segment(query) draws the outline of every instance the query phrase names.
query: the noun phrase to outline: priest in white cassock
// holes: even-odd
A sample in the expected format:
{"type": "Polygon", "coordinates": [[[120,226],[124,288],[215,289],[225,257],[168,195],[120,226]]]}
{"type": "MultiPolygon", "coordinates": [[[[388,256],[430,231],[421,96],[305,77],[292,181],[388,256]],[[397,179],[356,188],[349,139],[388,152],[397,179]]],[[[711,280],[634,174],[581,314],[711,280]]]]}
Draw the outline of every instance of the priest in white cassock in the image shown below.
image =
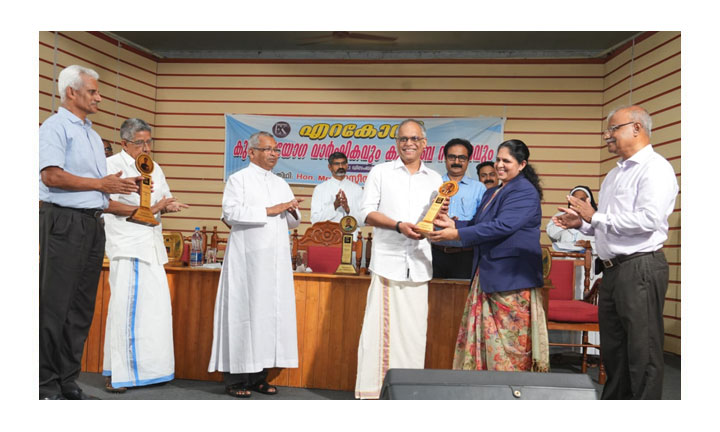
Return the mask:
{"type": "Polygon", "coordinates": [[[295,198],[288,184],[270,171],[277,163],[280,151],[273,136],[267,132],[257,132],[249,138],[250,162],[249,166],[231,175],[226,184],[222,204],[224,220],[231,228],[223,263],[214,311],[213,342],[208,372],[224,371],[225,391],[231,396],[243,398],[252,396],[250,390],[272,395],[277,394],[277,388],[267,383],[268,367],[297,368],[298,362],[295,299],[288,230],[297,227],[300,221],[299,200],[295,198]]]}
{"type": "MultiPolygon", "coordinates": [[[[111,293],[105,331],[103,373],[106,377],[105,388],[111,392],[124,392],[127,388],[169,381],[174,378],[174,359],[171,304],[166,274],[163,266],[168,260],[162,233],[162,225],[150,226],[141,225],[125,220],[140,204],[139,193],[125,194],[111,194],[108,208],[104,216],[106,239],[106,254],[110,261],[110,274],[109,278],[111,293]]],[[[149,154],[152,145],[151,128],[144,120],[131,118],[123,122],[120,131],[122,151],[106,159],[108,173],[122,172],[122,178],[137,177],[140,173],[135,166],[135,158],[141,154],[149,154]]],[[[174,212],[190,207],[173,198],[161,167],[155,162],[152,176],[151,210],[159,223],[161,213],[174,212]]]]}
{"type": "MultiPolygon", "coordinates": [[[[345,216],[350,215],[355,218],[359,226],[364,226],[364,221],[360,219],[360,207],[363,191],[360,186],[346,178],[348,164],[348,160],[345,154],[341,152],[333,152],[328,159],[328,167],[332,175],[330,179],[316,186],[313,191],[311,205],[311,224],[326,221],[339,222],[345,216]]],[[[357,236],[357,230],[353,235],[357,236]]]]}
{"type": "Polygon", "coordinates": [[[424,368],[428,306],[428,282],[432,277],[431,246],[428,240],[422,237],[416,224],[422,220],[430,206],[433,195],[444,182],[439,174],[422,163],[421,156],[426,144],[426,132],[424,126],[416,120],[408,119],[399,124],[396,141],[399,159],[373,166],[365,185],[361,213],[366,224],[375,227],[370,269],[372,273],[358,350],[358,362],[355,397],[362,399],[378,399],[386,372],[390,368],[424,368]]]}

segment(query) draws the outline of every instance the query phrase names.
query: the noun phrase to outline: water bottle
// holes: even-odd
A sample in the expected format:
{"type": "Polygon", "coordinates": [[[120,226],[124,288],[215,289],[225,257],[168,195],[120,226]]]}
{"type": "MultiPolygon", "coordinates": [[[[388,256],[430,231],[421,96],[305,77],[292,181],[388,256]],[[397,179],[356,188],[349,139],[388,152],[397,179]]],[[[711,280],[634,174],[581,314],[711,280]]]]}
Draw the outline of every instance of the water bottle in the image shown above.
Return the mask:
{"type": "Polygon", "coordinates": [[[203,264],[202,241],[202,237],[199,227],[195,227],[195,231],[191,238],[190,261],[190,267],[201,267],[203,264]]]}

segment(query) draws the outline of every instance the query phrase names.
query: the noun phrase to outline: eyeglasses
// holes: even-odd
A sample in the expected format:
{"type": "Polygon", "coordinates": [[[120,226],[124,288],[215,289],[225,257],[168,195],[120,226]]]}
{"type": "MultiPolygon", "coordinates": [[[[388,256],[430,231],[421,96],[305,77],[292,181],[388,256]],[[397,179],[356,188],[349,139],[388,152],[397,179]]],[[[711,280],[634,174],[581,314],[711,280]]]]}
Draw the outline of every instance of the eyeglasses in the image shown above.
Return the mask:
{"type": "Polygon", "coordinates": [[[153,146],[152,145],[154,141],[153,139],[147,139],[149,140],[126,141],[139,147],[144,145],[151,146],[153,146]]]}
{"type": "Polygon", "coordinates": [[[277,148],[266,147],[268,148],[251,147],[251,149],[260,151],[261,152],[266,152],[270,151],[276,153],[276,154],[280,154],[281,153],[281,149],[276,147],[277,148]]]}
{"type": "Polygon", "coordinates": [[[610,127],[609,127],[603,131],[602,132],[603,135],[607,133],[607,134],[611,135],[618,129],[626,125],[634,124],[636,122],[630,122],[626,123],[610,127]]]}
{"type": "Polygon", "coordinates": [[[403,144],[408,143],[406,142],[410,141],[413,143],[419,143],[427,139],[424,137],[410,136],[412,137],[398,137],[397,140],[398,141],[403,144]]]}
{"type": "Polygon", "coordinates": [[[469,158],[467,156],[463,155],[448,155],[447,154],[446,159],[450,161],[455,161],[457,160],[464,163],[465,162],[467,162],[469,158]]]}

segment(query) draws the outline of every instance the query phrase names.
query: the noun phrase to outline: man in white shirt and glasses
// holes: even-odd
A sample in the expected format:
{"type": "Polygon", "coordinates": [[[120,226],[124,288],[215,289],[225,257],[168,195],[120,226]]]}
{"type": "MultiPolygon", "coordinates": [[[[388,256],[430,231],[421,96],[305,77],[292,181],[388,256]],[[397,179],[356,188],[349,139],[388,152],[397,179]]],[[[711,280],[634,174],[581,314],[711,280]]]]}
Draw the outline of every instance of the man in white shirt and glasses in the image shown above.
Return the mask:
{"type": "Polygon", "coordinates": [[[432,278],[431,245],[419,233],[416,225],[429,209],[433,194],[442,184],[441,175],[422,164],[421,155],[427,143],[425,127],[418,120],[409,119],[402,122],[397,129],[396,142],[399,159],[377,165],[370,172],[366,181],[360,213],[366,224],[375,227],[371,261],[369,267],[372,274],[358,351],[358,367],[355,394],[357,399],[379,399],[383,379],[389,368],[424,368],[428,303],[428,281],[432,278]]]}
{"type": "Polygon", "coordinates": [[[559,208],[564,214],[553,218],[554,223],[563,228],[578,228],[583,233],[595,236],[598,255],[603,262],[604,271],[599,301],[599,317],[602,359],[608,378],[603,390],[602,399],[660,399],[662,395],[663,371],[663,307],[669,278],[668,265],[661,247],[668,237],[668,218],[674,209],[678,188],[675,174],[669,162],[653,150],[650,141],[652,122],[649,113],[640,106],[626,106],[612,111],[608,117],[608,128],[602,133],[610,152],[620,156],[616,166],[607,174],[601,186],[597,211],[587,202],[568,195],[569,208],[559,208]]]}
{"type": "MultiPolygon", "coordinates": [[[[154,161],[151,175],[153,186],[150,197],[150,210],[159,224],[152,227],[131,222],[126,219],[140,206],[141,198],[138,193],[122,194],[111,194],[109,204],[105,214],[106,254],[109,260],[111,294],[105,328],[103,371],[106,391],[121,393],[129,388],[161,383],[174,379],[174,359],[171,300],[167,278],[164,266],[168,261],[164,240],[161,214],[180,211],[190,207],[173,197],[161,166],[154,161]]],[[[150,154],[153,142],[151,128],[143,119],[129,118],[120,126],[121,151],[107,159],[107,172],[122,172],[122,178],[133,178],[141,175],[136,166],[137,156],[150,154]]]]}

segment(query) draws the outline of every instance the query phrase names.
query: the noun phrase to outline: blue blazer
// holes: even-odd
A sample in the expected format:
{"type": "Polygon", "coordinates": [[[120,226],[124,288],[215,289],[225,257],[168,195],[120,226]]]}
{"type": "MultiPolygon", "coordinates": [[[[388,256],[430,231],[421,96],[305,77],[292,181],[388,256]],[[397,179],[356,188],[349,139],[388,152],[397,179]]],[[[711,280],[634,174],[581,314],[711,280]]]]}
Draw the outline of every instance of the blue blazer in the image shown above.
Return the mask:
{"type": "Polygon", "coordinates": [[[473,277],[478,267],[481,289],[486,293],[525,289],[543,286],[540,238],[541,210],[539,193],[526,177],[522,173],[502,187],[492,201],[484,211],[482,209],[496,191],[498,187],[487,190],[472,221],[455,221],[463,246],[474,246],[473,277]]]}

